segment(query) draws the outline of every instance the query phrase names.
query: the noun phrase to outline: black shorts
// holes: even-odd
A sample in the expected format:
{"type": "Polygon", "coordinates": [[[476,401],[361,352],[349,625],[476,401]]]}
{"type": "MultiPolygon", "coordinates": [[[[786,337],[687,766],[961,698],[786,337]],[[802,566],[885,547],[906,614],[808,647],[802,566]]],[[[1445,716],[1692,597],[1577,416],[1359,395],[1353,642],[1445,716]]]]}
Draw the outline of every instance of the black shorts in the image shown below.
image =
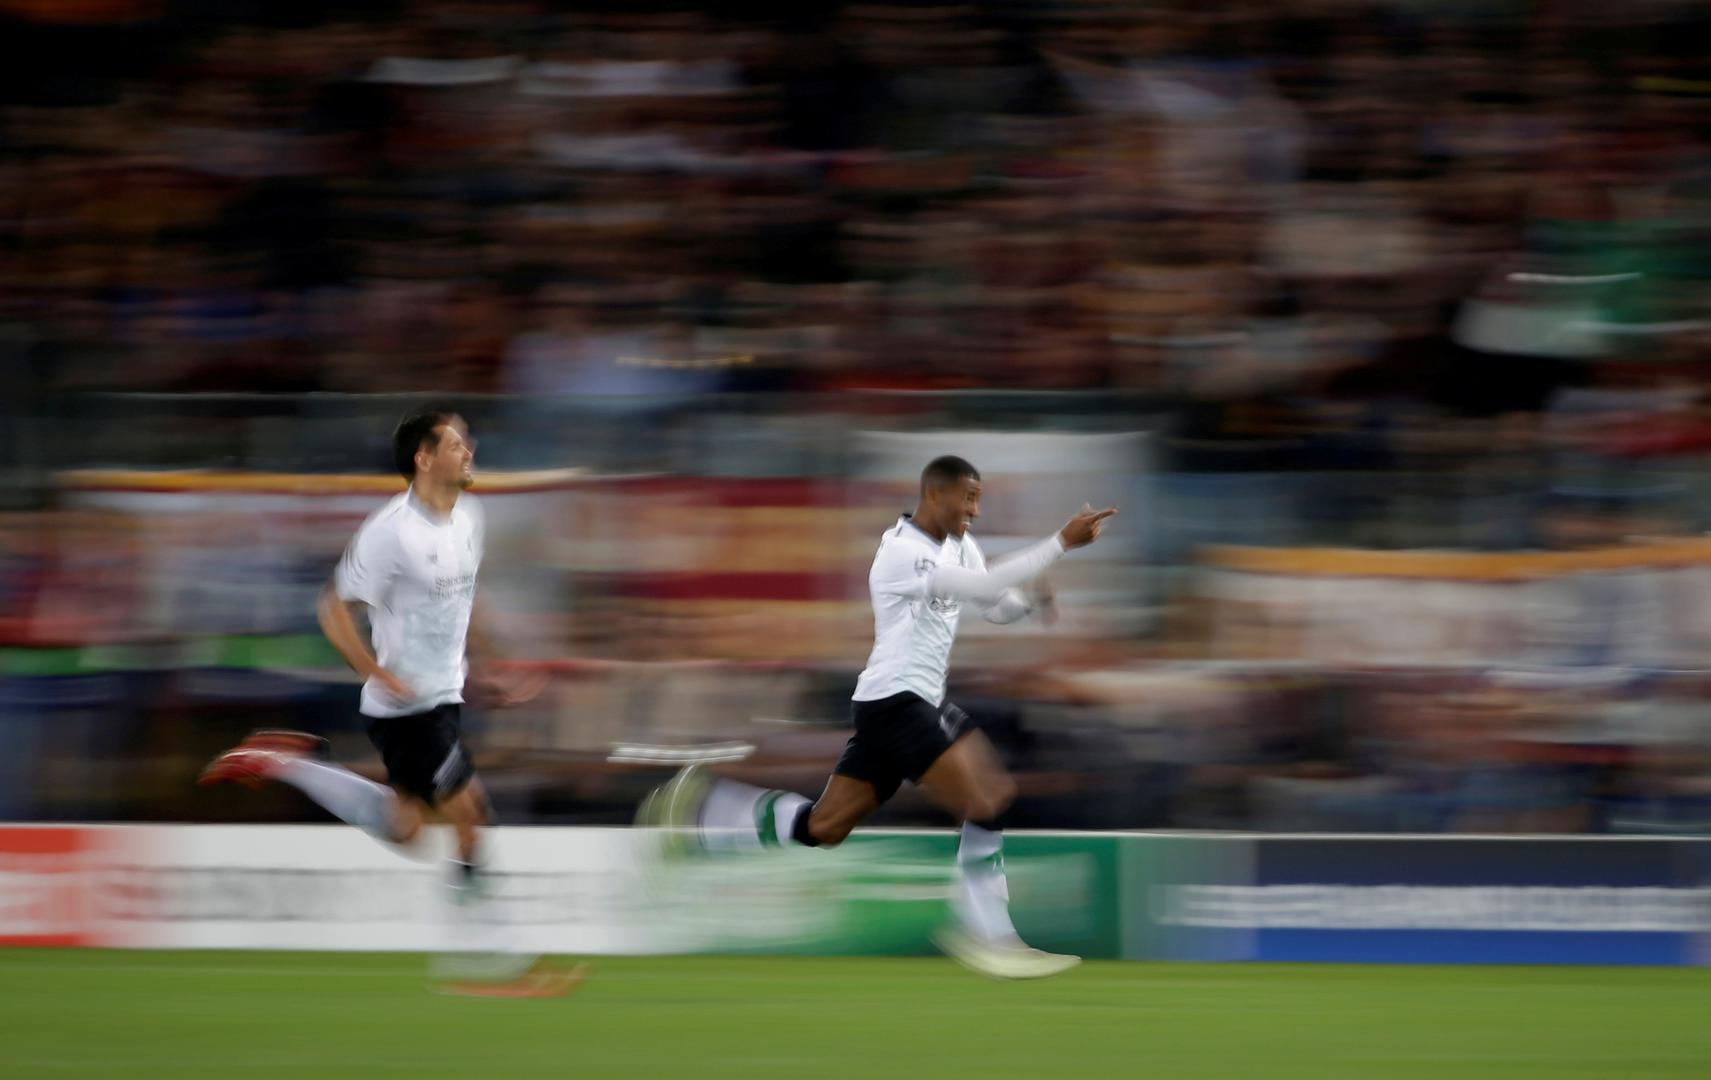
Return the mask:
{"type": "Polygon", "coordinates": [[[461,714],[459,705],[451,702],[422,713],[386,718],[366,717],[369,738],[380,752],[392,786],[434,806],[464,788],[476,776],[473,762],[461,742],[461,714]]]}
{"type": "Polygon", "coordinates": [[[936,707],[912,692],[905,691],[880,700],[852,702],[852,717],[855,730],[833,772],[871,783],[881,804],[893,796],[905,779],[915,783],[957,740],[975,728],[967,713],[948,701],[936,707]]]}

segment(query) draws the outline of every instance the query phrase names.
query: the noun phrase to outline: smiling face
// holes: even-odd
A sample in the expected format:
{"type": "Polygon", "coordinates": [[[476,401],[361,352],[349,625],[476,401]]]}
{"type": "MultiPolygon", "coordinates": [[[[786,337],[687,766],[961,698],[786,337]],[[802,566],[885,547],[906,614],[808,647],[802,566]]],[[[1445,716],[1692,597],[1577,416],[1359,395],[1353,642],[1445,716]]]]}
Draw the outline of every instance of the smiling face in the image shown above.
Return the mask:
{"type": "Polygon", "coordinates": [[[981,481],[973,476],[963,476],[952,482],[929,489],[928,498],[933,510],[936,523],[941,531],[948,535],[960,538],[965,535],[970,523],[980,516],[981,481]]]}
{"type": "Polygon", "coordinates": [[[436,487],[466,489],[473,484],[474,440],[469,436],[467,427],[461,418],[454,418],[435,429],[438,444],[430,447],[426,441],[419,447],[415,461],[418,479],[436,487]]]}

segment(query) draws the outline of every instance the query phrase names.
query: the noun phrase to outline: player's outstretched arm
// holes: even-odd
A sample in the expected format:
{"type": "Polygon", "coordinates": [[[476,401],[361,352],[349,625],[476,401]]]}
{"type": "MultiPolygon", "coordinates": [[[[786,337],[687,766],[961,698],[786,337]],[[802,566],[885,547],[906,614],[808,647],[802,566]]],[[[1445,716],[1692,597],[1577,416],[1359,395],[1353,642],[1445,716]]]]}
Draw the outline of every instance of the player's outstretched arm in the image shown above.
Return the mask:
{"type": "Polygon", "coordinates": [[[983,605],[982,617],[988,622],[1000,625],[1006,625],[1024,618],[1033,611],[1033,605],[1021,591],[1015,588],[1003,590],[996,602],[989,605],[983,605]]]}
{"type": "Polygon", "coordinates": [[[952,566],[940,566],[934,569],[926,585],[931,595],[989,605],[998,605],[1003,601],[1005,591],[1032,579],[1047,569],[1068,551],[1094,542],[1099,536],[1105,521],[1118,511],[1115,507],[1096,510],[1085,504],[1083,510],[1070,519],[1058,533],[982,571],[952,566]]]}
{"type": "Polygon", "coordinates": [[[1022,588],[1005,589],[998,602],[986,608],[982,613],[986,621],[1000,625],[1006,625],[1028,616],[1033,616],[1044,625],[1051,626],[1057,622],[1054,591],[1047,575],[1042,573],[1022,588]]]}

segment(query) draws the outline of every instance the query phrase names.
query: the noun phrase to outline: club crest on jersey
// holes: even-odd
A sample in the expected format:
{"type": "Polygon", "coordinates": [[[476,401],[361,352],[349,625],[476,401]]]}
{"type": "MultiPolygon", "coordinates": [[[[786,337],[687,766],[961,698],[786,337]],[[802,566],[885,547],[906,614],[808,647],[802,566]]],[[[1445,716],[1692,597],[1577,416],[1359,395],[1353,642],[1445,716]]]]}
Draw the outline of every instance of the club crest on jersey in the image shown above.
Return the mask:
{"type": "Polygon", "coordinates": [[[917,576],[925,576],[931,572],[936,566],[936,560],[926,556],[922,556],[916,560],[914,568],[917,576]]]}

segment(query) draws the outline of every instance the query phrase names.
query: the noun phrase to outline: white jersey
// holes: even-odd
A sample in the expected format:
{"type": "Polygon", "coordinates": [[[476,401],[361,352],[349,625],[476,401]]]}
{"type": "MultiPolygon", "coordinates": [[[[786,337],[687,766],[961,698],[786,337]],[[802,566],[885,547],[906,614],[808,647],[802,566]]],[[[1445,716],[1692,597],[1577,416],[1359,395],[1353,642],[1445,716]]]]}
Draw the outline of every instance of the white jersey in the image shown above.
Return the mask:
{"type": "Polygon", "coordinates": [[[936,541],[904,515],[883,536],[870,571],[869,585],[875,620],[875,643],[852,698],[859,701],[879,700],[906,690],[937,706],[943,701],[950,654],[965,601],[992,622],[1009,622],[1030,611],[1027,602],[1012,589],[1003,588],[1036,575],[1064,552],[1055,536],[1002,565],[1006,573],[988,572],[984,556],[971,534],[936,541]]]}
{"type": "Polygon", "coordinates": [[[413,689],[416,698],[402,703],[392,698],[372,678],[364,684],[360,712],[370,717],[389,717],[424,712],[443,704],[461,702],[466,669],[465,651],[478,571],[484,550],[485,520],[478,502],[466,495],[459,498],[448,517],[440,518],[407,490],[370,515],[350,542],[334,574],[334,587],[340,600],[368,604],[373,645],[379,665],[413,689]]]}

